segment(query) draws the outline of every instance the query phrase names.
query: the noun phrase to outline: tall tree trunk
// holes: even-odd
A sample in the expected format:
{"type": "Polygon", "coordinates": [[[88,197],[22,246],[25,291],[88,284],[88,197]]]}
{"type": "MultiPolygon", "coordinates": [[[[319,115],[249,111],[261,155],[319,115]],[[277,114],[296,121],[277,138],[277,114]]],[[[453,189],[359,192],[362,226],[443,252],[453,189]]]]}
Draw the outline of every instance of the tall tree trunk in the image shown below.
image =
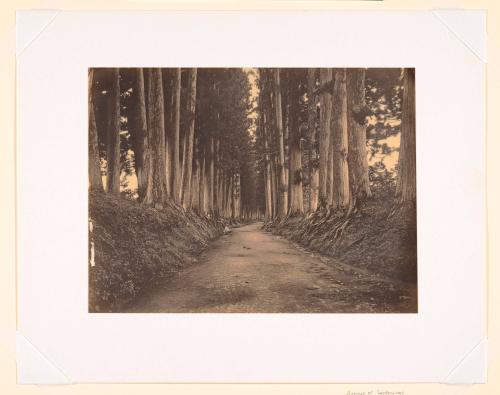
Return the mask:
{"type": "Polygon", "coordinates": [[[231,214],[231,218],[235,219],[235,197],[234,184],[234,180],[235,176],[233,175],[231,176],[230,185],[230,205],[231,211],[230,209],[231,214]]]}
{"type": "Polygon", "coordinates": [[[164,116],[163,87],[162,80],[162,72],[160,68],[153,68],[150,75],[151,83],[151,89],[149,93],[149,106],[148,110],[149,116],[149,126],[151,138],[152,156],[152,203],[158,208],[162,208],[167,197],[166,190],[166,170],[164,116]]]}
{"type": "Polygon", "coordinates": [[[332,100],[333,104],[332,140],[332,173],[334,182],[332,188],[332,206],[334,209],[347,207],[349,203],[349,178],[347,158],[348,152],[348,135],[347,104],[346,77],[345,69],[335,69],[335,76],[332,100]]]}
{"type": "Polygon", "coordinates": [[[270,220],[273,216],[272,197],[272,189],[271,184],[272,182],[271,167],[269,149],[269,134],[267,120],[267,114],[265,109],[263,109],[262,120],[262,129],[264,142],[265,156],[265,172],[264,176],[265,182],[265,192],[266,214],[266,219],[270,220]]]}
{"type": "Polygon", "coordinates": [[[314,94],[316,83],[316,72],[314,68],[309,68],[308,71],[307,94],[308,100],[308,123],[309,143],[308,158],[309,186],[309,211],[312,212],[316,211],[318,204],[319,173],[317,166],[318,155],[317,154],[317,144],[316,121],[317,113],[316,98],[314,94]]]}
{"type": "Polygon", "coordinates": [[[100,161],[98,143],[98,136],[93,104],[93,86],[94,70],[89,67],[88,78],[88,102],[89,124],[89,189],[92,191],[96,191],[103,192],[103,187],[100,165],[100,161]]]}
{"type": "MultiPolygon", "coordinates": [[[[283,95],[282,93],[282,98],[286,98],[286,103],[283,107],[284,121],[284,133],[283,137],[284,143],[284,151],[285,155],[284,164],[285,182],[288,199],[287,200],[286,212],[288,213],[290,204],[291,185],[290,184],[290,147],[289,143],[290,129],[290,112],[288,94],[287,89],[283,95]]],[[[284,80],[282,78],[281,82],[284,80]]]]}
{"type": "Polygon", "coordinates": [[[274,96],[275,102],[276,122],[276,126],[278,134],[279,144],[279,161],[280,183],[280,196],[281,214],[283,217],[287,215],[288,199],[288,188],[286,183],[285,166],[284,137],[282,114],[281,94],[280,77],[280,69],[276,68],[274,71],[274,96]]]}
{"type": "Polygon", "coordinates": [[[209,212],[213,215],[214,209],[214,190],[215,167],[214,158],[215,154],[214,139],[211,135],[210,140],[209,147],[209,169],[208,167],[209,172],[208,177],[209,175],[209,212]]]}
{"type": "Polygon", "coordinates": [[[364,199],[371,196],[368,171],[368,164],[366,144],[366,127],[364,119],[359,119],[358,115],[365,107],[365,69],[359,68],[347,69],[347,106],[349,139],[348,158],[350,193],[350,210],[354,209],[364,199]]]}
{"type": "Polygon", "coordinates": [[[179,204],[180,202],[182,184],[181,183],[181,175],[180,150],[180,110],[181,88],[181,68],[175,68],[173,74],[173,113],[172,117],[173,123],[173,164],[172,168],[173,174],[173,193],[174,201],[179,204]]]}
{"type": "Polygon", "coordinates": [[[197,69],[192,67],[189,71],[188,93],[187,108],[187,127],[188,125],[187,139],[186,168],[184,172],[185,175],[184,180],[184,190],[183,205],[186,209],[190,205],[191,199],[192,168],[193,166],[193,151],[195,127],[196,97],[197,73],[197,69]]]}
{"type": "Polygon", "coordinates": [[[112,77],[108,100],[107,145],[107,192],[111,194],[119,194],[120,190],[120,107],[120,95],[119,72],[119,68],[112,68],[110,70],[112,77]]]}
{"type": "Polygon", "coordinates": [[[196,136],[194,145],[196,147],[194,155],[195,158],[191,192],[191,205],[193,209],[200,213],[200,178],[201,170],[199,142],[198,136],[196,136]]]}
{"type": "Polygon", "coordinates": [[[206,215],[209,211],[209,202],[208,173],[208,169],[207,148],[203,147],[202,171],[201,175],[202,179],[201,185],[202,207],[202,212],[206,215]]]}
{"type": "Polygon", "coordinates": [[[277,172],[277,158],[273,155],[271,162],[271,172],[272,176],[271,178],[272,194],[273,218],[277,218],[279,214],[278,213],[278,202],[279,194],[278,192],[279,188],[279,184],[277,172]]]}
{"type": "Polygon", "coordinates": [[[139,200],[144,201],[151,201],[152,186],[151,179],[152,175],[151,170],[152,165],[151,148],[149,144],[149,140],[147,122],[147,117],[144,81],[144,72],[142,68],[137,68],[134,83],[135,105],[136,105],[134,121],[134,138],[136,145],[137,152],[135,153],[139,200]]]}
{"type": "Polygon", "coordinates": [[[300,122],[299,118],[300,110],[300,96],[298,91],[298,87],[295,81],[291,81],[293,85],[290,88],[290,105],[289,118],[290,140],[289,144],[290,150],[290,171],[289,175],[290,191],[290,200],[289,215],[299,214],[304,212],[303,201],[302,170],[302,159],[300,143],[301,136],[300,129],[300,122]]]}
{"type": "MultiPolygon", "coordinates": [[[[330,146],[331,122],[331,117],[332,105],[330,92],[325,89],[323,89],[320,98],[320,125],[319,148],[319,190],[318,203],[320,207],[326,207],[328,200],[328,185],[327,181],[328,169],[328,158],[330,146]]],[[[321,68],[320,71],[320,87],[322,88],[332,80],[332,69],[321,68]]]]}
{"type": "Polygon", "coordinates": [[[403,96],[403,102],[401,132],[401,138],[398,167],[398,174],[396,192],[398,202],[403,203],[416,202],[416,148],[415,141],[416,137],[415,108],[415,69],[411,68],[405,68],[403,72],[404,87],[403,96]]]}
{"type": "Polygon", "coordinates": [[[164,90],[165,129],[165,140],[166,162],[167,195],[172,199],[173,191],[173,167],[174,145],[174,134],[173,111],[174,98],[173,89],[173,74],[172,69],[162,69],[162,75],[164,90]]]}
{"type": "Polygon", "coordinates": [[[215,144],[215,159],[216,157],[215,166],[215,177],[214,194],[214,198],[215,214],[218,216],[221,211],[220,208],[220,199],[221,195],[220,191],[221,177],[221,168],[220,163],[221,165],[220,141],[217,137],[215,144]]]}

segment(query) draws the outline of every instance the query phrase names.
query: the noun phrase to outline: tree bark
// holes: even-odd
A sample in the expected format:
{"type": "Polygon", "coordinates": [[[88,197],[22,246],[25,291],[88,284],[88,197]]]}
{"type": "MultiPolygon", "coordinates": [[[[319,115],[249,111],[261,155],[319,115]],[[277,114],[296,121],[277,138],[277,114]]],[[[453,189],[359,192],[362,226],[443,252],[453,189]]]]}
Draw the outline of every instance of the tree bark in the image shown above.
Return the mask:
{"type": "Polygon", "coordinates": [[[273,175],[272,192],[273,190],[273,217],[276,218],[279,216],[279,189],[278,168],[278,160],[276,156],[275,155],[272,162],[272,166],[271,170],[273,175]]]}
{"type": "Polygon", "coordinates": [[[209,212],[208,185],[208,171],[207,161],[208,163],[206,152],[207,150],[205,146],[201,149],[203,150],[202,169],[200,177],[201,177],[201,184],[200,188],[201,192],[200,196],[201,198],[202,211],[205,215],[209,212]]]}
{"type": "Polygon", "coordinates": [[[134,123],[134,139],[136,143],[135,147],[137,151],[135,153],[136,167],[136,171],[138,186],[138,193],[140,201],[152,201],[151,195],[152,191],[151,169],[152,165],[151,149],[149,143],[149,139],[147,124],[147,117],[144,81],[144,72],[142,68],[137,68],[134,83],[135,106],[136,104],[134,123]]]}
{"type": "Polygon", "coordinates": [[[89,67],[88,76],[88,101],[89,123],[89,190],[101,192],[104,190],[101,175],[99,151],[98,144],[98,136],[92,98],[93,92],[93,86],[94,70],[89,67]]]}
{"type": "Polygon", "coordinates": [[[209,199],[208,197],[209,205],[209,212],[213,215],[214,209],[214,194],[215,190],[214,187],[215,169],[215,165],[214,160],[215,152],[214,139],[211,135],[210,140],[209,147],[209,169],[208,167],[209,172],[208,177],[209,175],[209,199]]]}
{"type": "Polygon", "coordinates": [[[398,166],[398,174],[396,192],[397,199],[399,203],[407,203],[416,201],[416,149],[415,140],[416,136],[415,103],[415,69],[411,68],[405,68],[403,72],[404,89],[403,94],[403,102],[401,132],[401,139],[398,166]]]}
{"type": "Polygon", "coordinates": [[[272,190],[272,185],[271,187],[272,180],[271,167],[269,151],[269,142],[267,118],[267,114],[265,109],[263,109],[262,120],[262,127],[264,143],[265,155],[265,175],[264,173],[265,181],[265,192],[266,214],[266,219],[270,219],[273,218],[272,190]]]}
{"type": "Polygon", "coordinates": [[[289,215],[299,214],[304,212],[303,201],[302,165],[302,160],[300,142],[301,137],[299,116],[300,112],[300,97],[296,81],[292,80],[290,88],[290,102],[289,121],[290,139],[289,143],[290,151],[290,171],[289,175],[290,191],[290,200],[289,215]]]}
{"type": "Polygon", "coordinates": [[[345,69],[335,69],[335,76],[332,100],[333,104],[332,140],[332,176],[333,180],[332,189],[332,207],[335,209],[348,207],[349,201],[349,176],[347,159],[348,153],[348,130],[347,107],[346,73],[345,69]]]}
{"type": "MultiPolygon", "coordinates": [[[[328,203],[327,174],[328,176],[328,158],[330,146],[331,122],[331,114],[332,106],[331,95],[328,91],[323,90],[320,97],[320,123],[319,156],[319,190],[318,203],[320,207],[325,207],[328,203]]],[[[320,71],[320,86],[322,87],[326,84],[331,82],[332,78],[332,69],[321,68],[320,71]]]]}
{"type": "Polygon", "coordinates": [[[165,121],[165,140],[166,162],[166,173],[167,184],[166,191],[168,197],[173,198],[173,166],[174,146],[173,105],[174,101],[173,86],[173,69],[163,69],[162,77],[164,90],[163,89],[164,99],[165,121]]]}
{"type": "Polygon", "coordinates": [[[119,194],[120,190],[120,107],[120,95],[119,72],[119,68],[112,68],[110,71],[112,75],[112,79],[108,97],[107,148],[107,192],[111,194],[119,194]]]}
{"type": "Polygon", "coordinates": [[[314,68],[309,68],[308,71],[307,94],[308,100],[308,124],[309,142],[308,159],[309,187],[309,211],[312,212],[316,211],[318,204],[319,173],[317,166],[318,155],[317,154],[317,144],[316,121],[317,113],[316,98],[314,94],[316,83],[316,73],[314,68]]]}
{"type": "Polygon", "coordinates": [[[197,68],[191,68],[189,71],[188,96],[187,105],[187,123],[188,127],[187,138],[187,142],[186,165],[184,181],[184,189],[183,204],[184,208],[188,208],[191,203],[192,167],[193,169],[193,151],[195,127],[196,105],[197,68]]]}
{"type": "Polygon", "coordinates": [[[173,182],[173,197],[175,202],[179,204],[181,195],[181,174],[180,151],[180,116],[181,82],[181,68],[175,68],[173,75],[173,112],[172,117],[173,125],[173,158],[172,162],[173,182]]]}
{"type": "Polygon", "coordinates": [[[149,93],[149,106],[148,110],[149,116],[149,126],[151,138],[152,154],[152,203],[158,208],[162,208],[167,197],[166,190],[166,163],[164,117],[164,106],[162,76],[162,72],[160,68],[153,68],[150,73],[151,85],[151,89],[149,93]]]}
{"type": "Polygon", "coordinates": [[[285,166],[284,137],[282,114],[281,94],[280,77],[280,69],[276,68],[274,71],[274,97],[275,101],[276,125],[279,142],[279,161],[280,183],[280,196],[281,214],[283,217],[287,215],[288,199],[288,188],[286,183],[285,166]]]}
{"type": "Polygon", "coordinates": [[[366,127],[365,123],[360,124],[356,119],[355,115],[365,107],[365,69],[358,68],[347,70],[347,104],[349,140],[348,159],[349,173],[350,195],[350,206],[351,210],[359,205],[363,199],[371,196],[369,180],[366,141],[366,127]]]}

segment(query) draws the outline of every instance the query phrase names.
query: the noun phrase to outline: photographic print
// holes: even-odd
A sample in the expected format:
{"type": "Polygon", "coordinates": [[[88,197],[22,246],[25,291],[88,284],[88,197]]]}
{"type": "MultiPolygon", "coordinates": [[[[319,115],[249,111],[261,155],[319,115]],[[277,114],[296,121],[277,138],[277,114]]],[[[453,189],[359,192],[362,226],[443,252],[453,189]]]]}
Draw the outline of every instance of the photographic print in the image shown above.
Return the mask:
{"type": "Polygon", "coordinates": [[[417,269],[415,68],[90,68],[88,72],[89,166],[89,262],[88,266],[89,312],[152,313],[418,313],[417,269]]]}

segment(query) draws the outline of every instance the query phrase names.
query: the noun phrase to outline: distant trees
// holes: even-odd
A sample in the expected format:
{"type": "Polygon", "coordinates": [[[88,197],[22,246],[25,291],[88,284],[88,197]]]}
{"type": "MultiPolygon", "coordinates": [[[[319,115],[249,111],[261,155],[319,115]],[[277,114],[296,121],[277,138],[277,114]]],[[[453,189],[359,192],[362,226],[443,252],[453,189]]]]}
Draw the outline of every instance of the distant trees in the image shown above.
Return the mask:
{"type": "Polygon", "coordinates": [[[267,219],[280,218],[321,210],[348,215],[362,207],[364,201],[373,194],[373,182],[381,171],[386,171],[388,183],[394,182],[398,203],[415,201],[415,69],[403,69],[403,79],[399,79],[400,69],[313,69],[249,69],[109,68],[89,70],[89,189],[118,195],[122,189],[120,183],[129,184],[139,201],[160,208],[167,204],[177,204],[185,209],[216,216],[253,218],[264,214],[267,219]],[[386,155],[399,148],[387,145],[384,139],[402,133],[396,177],[389,175],[382,160],[376,167],[371,166],[368,159],[380,154],[386,155]],[[101,162],[106,177],[104,187],[101,176],[101,162]],[[252,72],[255,83],[250,82],[252,72]]]}

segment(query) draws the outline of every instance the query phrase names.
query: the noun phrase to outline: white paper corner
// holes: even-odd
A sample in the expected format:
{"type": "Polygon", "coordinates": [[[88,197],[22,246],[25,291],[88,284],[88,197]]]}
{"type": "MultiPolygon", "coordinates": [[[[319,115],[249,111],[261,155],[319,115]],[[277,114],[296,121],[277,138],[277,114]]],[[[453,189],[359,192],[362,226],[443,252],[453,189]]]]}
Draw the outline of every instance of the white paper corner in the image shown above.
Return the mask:
{"type": "Polygon", "coordinates": [[[17,380],[18,384],[71,384],[71,380],[58,368],[51,362],[22,334],[18,331],[16,334],[16,351],[17,373],[17,380]]]}
{"type": "Polygon", "coordinates": [[[486,19],[486,10],[457,10],[452,9],[448,10],[444,9],[442,10],[433,10],[432,12],[435,17],[442,22],[451,33],[480,60],[485,64],[487,61],[487,42],[486,19]]]}
{"type": "Polygon", "coordinates": [[[28,10],[24,11],[16,11],[16,56],[18,56],[36,40],[41,34],[54,20],[60,11],[56,10],[28,10]]]}
{"type": "Polygon", "coordinates": [[[465,355],[449,373],[443,382],[447,384],[481,384],[486,383],[487,377],[487,339],[483,339],[465,355]]]}

